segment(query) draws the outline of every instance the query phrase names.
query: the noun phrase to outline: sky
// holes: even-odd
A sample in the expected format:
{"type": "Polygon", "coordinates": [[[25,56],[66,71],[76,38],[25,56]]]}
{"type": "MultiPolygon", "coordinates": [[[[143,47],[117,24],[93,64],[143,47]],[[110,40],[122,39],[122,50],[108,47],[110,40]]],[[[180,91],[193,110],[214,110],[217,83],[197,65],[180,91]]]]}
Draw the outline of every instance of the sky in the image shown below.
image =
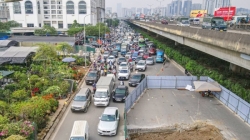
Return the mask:
{"type": "MultiPolygon", "coordinates": [[[[117,3],[122,3],[122,7],[130,8],[133,7],[139,7],[137,8],[145,7],[149,8],[148,4],[149,5],[151,5],[153,4],[152,8],[154,7],[158,7],[160,6],[160,2],[157,1],[162,1],[161,4],[163,6],[168,4],[171,3],[172,0],[140,0],[106,0],[106,7],[112,7],[112,11],[115,12],[116,12],[117,8],[116,7],[117,3]]],[[[239,8],[246,8],[250,9],[250,0],[231,0],[232,6],[235,6],[239,8]]],[[[201,3],[202,5],[202,0],[192,0],[193,3],[201,3]]]]}

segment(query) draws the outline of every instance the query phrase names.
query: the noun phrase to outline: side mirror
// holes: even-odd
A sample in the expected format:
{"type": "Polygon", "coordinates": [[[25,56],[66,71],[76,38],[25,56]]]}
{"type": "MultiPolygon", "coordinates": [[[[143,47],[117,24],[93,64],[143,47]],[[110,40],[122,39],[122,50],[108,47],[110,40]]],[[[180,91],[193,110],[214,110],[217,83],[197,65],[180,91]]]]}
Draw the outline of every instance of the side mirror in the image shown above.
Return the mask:
{"type": "Polygon", "coordinates": [[[101,117],[99,117],[99,120],[101,120],[101,117]]]}

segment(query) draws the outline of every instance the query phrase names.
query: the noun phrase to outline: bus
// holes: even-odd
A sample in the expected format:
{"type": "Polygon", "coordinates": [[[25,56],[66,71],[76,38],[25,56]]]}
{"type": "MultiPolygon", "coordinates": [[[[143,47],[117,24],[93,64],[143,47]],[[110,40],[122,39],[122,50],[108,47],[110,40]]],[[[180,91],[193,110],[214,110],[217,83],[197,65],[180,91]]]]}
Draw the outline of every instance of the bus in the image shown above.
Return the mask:
{"type": "Polygon", "coordinates": [[[190,24],[195,25],[199,25],[200,23],[200,18],[190,18],[189,20],[190,24]]]}
{"type": "Polygon", "coordinates": [[[227,31],[227,25],[223,18],[224,17],[204,17],[203,20],[202,27],[200,28],[205,29],[207,29],[219,31],[227,31]]]}

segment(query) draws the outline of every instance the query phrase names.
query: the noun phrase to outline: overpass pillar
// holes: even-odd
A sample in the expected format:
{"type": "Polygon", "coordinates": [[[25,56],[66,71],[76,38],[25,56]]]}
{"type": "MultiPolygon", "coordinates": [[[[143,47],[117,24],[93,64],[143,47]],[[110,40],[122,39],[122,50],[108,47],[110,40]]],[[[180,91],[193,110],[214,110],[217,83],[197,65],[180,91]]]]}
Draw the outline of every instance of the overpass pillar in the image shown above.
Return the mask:
{"type": "Polygon", "coordinates": [[[229,69],[233,71],[233,72],[245,74],[249,72],[250,71],[246,69],[232,63],[230,63],[229,69]]]}
{"type": "Polygon", "coordinates": [[[178,42],[175,42],[175,46],[179,45],[178,44],[178,42]]]}

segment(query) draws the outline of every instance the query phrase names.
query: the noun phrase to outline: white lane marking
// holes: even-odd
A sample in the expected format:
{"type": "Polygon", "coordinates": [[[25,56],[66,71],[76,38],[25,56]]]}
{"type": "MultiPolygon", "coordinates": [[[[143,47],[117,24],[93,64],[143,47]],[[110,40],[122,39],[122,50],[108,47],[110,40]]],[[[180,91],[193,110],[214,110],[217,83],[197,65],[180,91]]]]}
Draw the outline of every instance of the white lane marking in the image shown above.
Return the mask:
{"type": "Polygon", "coordinates": [[[175,97],[177,95],[172,91],[172,93],[175,97]]]}
{"type": "Polygon", "coordinates": [[[157,116],[155,116],[158,123],[159,124],[160,124],[159,120],[157,116]]]}
{"type": "Polygon", "coordinates": [[[193,118],[192,117],[191,115],[190,117],[193,122],[195,122],[193,118]]]}
{"type": "Polygon", "coordinates": [[[192,97],[193,98],[195,98],[193,94],[192,97]]]}
{"type": "Polygon", "coordinates": [[[149,93],[147,92],[148,97],[149,97],[149,93]]]}

